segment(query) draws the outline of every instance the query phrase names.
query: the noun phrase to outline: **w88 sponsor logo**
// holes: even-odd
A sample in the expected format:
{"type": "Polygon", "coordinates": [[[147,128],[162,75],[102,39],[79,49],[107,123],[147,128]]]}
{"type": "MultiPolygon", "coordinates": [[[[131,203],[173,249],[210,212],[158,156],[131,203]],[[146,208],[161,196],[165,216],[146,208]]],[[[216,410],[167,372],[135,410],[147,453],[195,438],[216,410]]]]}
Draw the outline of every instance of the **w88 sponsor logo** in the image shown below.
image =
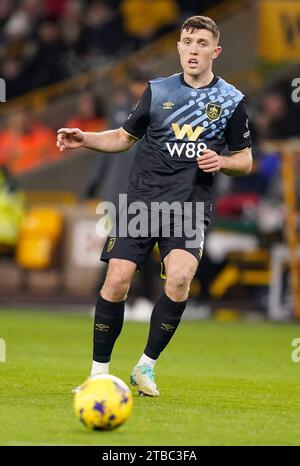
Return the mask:
{"type": "Polygon", "coordinates": [[[171,156],[172,157],[176,157],[180,158],[181,157],[191,158],[198,157],[202,155],[203,151],[207,149],[207,145],[204,143],[198,143],[191,142],[187,143],[175,143],[171,144],[166,142],[166,146],[171,156]]]}

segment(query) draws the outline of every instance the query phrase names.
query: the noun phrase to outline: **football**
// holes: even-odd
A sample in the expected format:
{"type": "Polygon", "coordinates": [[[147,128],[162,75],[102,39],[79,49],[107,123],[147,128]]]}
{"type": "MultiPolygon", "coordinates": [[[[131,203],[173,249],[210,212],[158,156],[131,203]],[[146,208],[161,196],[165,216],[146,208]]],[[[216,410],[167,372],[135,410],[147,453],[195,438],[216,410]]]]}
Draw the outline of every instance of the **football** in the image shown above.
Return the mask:
{"type": "Polygon", "coordinates": [[[125,422],[131,414],[133,401],[131,392],[128,386],[120,379],[112,375],[96,375],[88,378],[81,386],[79,391],[75,394],[74,401],[74,410],[76,415],[87,428],[95,430],[111,430],[119,426],[125,422]]]}

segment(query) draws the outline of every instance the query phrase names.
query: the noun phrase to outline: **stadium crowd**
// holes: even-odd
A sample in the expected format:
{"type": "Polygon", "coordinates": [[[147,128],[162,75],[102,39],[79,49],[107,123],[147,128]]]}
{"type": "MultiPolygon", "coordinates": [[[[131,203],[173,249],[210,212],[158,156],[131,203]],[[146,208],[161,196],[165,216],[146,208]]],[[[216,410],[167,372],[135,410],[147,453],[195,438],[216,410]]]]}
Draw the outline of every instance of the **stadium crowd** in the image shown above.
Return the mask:
{"type": "Polygon", "coordinates": [[[151,14],[149,14],[149,2],[140,0],[0,0],[0,76],[5,79],[7,86],[7,98],[11,98],[37,88],[57,82],[96,66],[110,63],[114,60],[144,46],[162,34],[180,23],[181,19],[194,11],[202,12],[208,7],[221,2],[217,0],[203,0],[199,2],[195,0],[181,1],[177,0],[151,0],[151,14]]]}

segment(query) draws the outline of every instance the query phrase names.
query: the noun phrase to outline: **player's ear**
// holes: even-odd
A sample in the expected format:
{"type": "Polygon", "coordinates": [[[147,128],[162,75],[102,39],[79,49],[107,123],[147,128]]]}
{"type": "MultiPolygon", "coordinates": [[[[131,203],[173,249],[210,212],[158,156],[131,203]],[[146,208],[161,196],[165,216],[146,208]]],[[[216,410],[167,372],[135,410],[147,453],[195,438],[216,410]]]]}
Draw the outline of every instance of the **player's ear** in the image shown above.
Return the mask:
{"type": "Polygon", "coordinates": [[[221,53],[222,52],[222,48],[221,46],[217,46],[214,51],[213,58],[214,59],[218,58],[218,57],[221,53]]]}

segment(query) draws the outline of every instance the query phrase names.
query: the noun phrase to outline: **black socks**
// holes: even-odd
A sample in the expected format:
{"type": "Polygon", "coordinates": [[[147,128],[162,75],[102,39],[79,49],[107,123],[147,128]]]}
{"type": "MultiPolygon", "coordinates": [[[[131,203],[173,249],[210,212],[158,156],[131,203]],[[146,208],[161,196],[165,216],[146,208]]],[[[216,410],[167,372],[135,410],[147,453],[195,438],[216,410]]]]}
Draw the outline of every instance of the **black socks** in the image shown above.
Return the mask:
{"type": "MultiPolygon", "coordinates": [[[[97,301],[95,314],[94,327],[94,341],[93,360],[98,362],[105,363],[109,362],[114,345],[122,329],[124,318],[124,301],[118,302],[110,302],[99,296],[97,301]]],[[[175,302],[163,293],[154,307],[151,317],[149,334],[147,344],[144,353],[149,357],[156,360],[169,342],[176,330],[179,324],[186,305],[186,301],[180,302],[175,302]]]]}
{"type": "Polygon", "coordinates": [[[156,360],[160,354],[167,345],[175,332],[179,324],[186,305],[186,301],[180,302],[174,302],[164,293],[163,293],[154,307],[151,317],[150,324],[150,329],[147,344],[144,353],[149,357],[156,360]]]}
{"type": "Polygon", "coordinates": [[[124,301],[118,302],[111,302],[106,300],[99,295],[96,305],[94,324],[94,339],[93,360],[98,362],[105,363],[109,362],[114,345],[122,329],[124,317],[124,301]]]}

